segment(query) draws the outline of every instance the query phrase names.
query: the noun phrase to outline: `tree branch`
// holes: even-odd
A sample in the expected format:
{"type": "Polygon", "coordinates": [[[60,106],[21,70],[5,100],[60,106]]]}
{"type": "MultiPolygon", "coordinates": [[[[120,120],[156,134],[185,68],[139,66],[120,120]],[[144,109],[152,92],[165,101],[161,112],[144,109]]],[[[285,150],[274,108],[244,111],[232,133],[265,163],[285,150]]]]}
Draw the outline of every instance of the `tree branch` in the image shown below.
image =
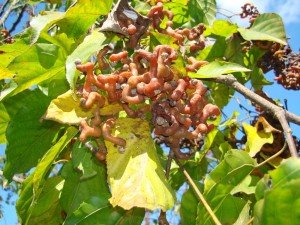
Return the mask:
{"type": "Polygon", "coordinates": [[[11,33],[15,30],[17,26],[20,22],[24,14],[26,7],[26,5],[23,5],[21,10],[18,15],[16,20],[13,24],[11,28],[9,29],[9,33],[11,33]]]}
{"type": "Polygon", "coordinates": [[[214,213],[204,197],[199,190],[197,186],[194,182],[192,178],[191,178],[189,174],[182,165],[178,159],[174,156],[174,159],[178,165],[180,169],[186,177],[188,181],[193,188],[199,198],[204,206],[215,223],[217,225],[222,225],[218,218],[216,217],[215,213],[214,213]]]}
{"type": "MultiPolygon", "coordinates": [[[[12,180],[20,184],[24,182],[24,179],[21,178],[17,176],[13,176],[12,180]]],[[[0,177],[3,177],[3,172],[4,171],[0,170],[0,177]]]]}
{"type": "Polygon", "coordinates": [[[9,2],[9,0],[7,0],[1,5],[0,12],[0,16],[2,16],[2,14],[3,14],[6,7],[9,2]]]}
{"type": "Polygon", "coordinates": [[[5,12],[4,14],[0,19],[0,26],[3,26],[4,29],[4,23],[9,16],[10,13],[15,9],[17,4],[18,4],[19,1],[17,0],[13,0],[11,4],[10,4],[8,8],[5,12]]]}
{"type": "Polygon", "coordinates": [[[254,102],[262,108],[267,112],[273,114],[277,118],[281,125],[285,134],[287,143],[289,147],[290,153],[292,157],[298,157],[298,155],[292,134],[292,131],[288,123],[288,121],[292,122],[300,126],[300,117],[272,103],[258,95],[237,81],[237,80],[233,75],[229,74],[230,75],[222,75],[218,77],[206,79],[207,80],[223,84],[234,89],[247,98],[254,102]]]}

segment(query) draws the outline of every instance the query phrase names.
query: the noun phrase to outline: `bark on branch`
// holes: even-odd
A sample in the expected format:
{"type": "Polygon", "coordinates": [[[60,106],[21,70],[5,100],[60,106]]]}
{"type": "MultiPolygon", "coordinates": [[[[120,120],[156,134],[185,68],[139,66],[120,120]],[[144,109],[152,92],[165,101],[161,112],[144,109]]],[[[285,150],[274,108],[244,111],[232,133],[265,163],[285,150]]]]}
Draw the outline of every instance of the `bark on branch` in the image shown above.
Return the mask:
{"type": "Polygon", "coordinates": [[[223,84],[235,90],[247,98],[254,102],[267,112],[273,115],[277,118],[281,125],[285,134],[287,143],[292,157],[298,157],[297,149],[296,148],[292,134],[292,131],[287,121],[300,125],[300,117],[270,102],[252,91],[237,81],[237,80],[233,75],[229,74],[230,75],[222,75],[216,78],[205,79],[214,82],[223,84]]]}

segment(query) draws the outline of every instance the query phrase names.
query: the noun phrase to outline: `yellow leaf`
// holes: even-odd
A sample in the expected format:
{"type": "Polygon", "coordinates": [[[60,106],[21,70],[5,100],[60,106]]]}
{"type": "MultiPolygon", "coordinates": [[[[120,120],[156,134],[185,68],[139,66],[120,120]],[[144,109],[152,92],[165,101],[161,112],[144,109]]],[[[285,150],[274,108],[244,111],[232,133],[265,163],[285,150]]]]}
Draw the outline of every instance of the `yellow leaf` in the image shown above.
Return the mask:
{"type": "Polygon", "coordinates": [[[119,148],[112,143],[107,141],[105,142],[108,149],[107,162],[107,170],[109,183],[111,188],[112,196],[109,202],[114,206],[120,206],[126,210],[135,207],[140,207],[152,210],[159,208],[165,211],[173,207],[175,200],[175,194],[173,190],[167,182],[163,170],[156,153],[155,145],[151,136],[151,130],[148,122],[141,119],[123,118],[117,119],[115,128],[113,131],[113,135],[120,137],[126,140],[125,153],[119,153],[118,149],[119,148]]]}
{"type": "Polygon", "coordinates": [[[267,143],[272,144],[273,142],[273,137],[272,132],[280,132],[280,131],[271,126],[263,117],[260,117],[256,123],[254,127],[246,123],[242,123],[247,136],[246,151],[251,155],[249,156],[254,157],[261,149],[263,145],[267,143]]]}
{"type": "MultiPolygon", "coordinates": [[[[89,109],[85,109],[81,107],[79,99],[75,100],[71,90],[70,90],[65,93],[57,97],[56,99],[52,100],[47,110],[47,111],[43,117],[45,119],[52,120],[60,123],[74,125],[79,124],[81,120],[89,118],[93,116],[93,110],[95,109],[96,105],[89,109]]],[[[117,113],[122,109],[121,105],[116,103],[112,104],[108,104],[106,100],[106,103],[104,107],[100,109],[100,115],[112,115],[117,113]]]]}

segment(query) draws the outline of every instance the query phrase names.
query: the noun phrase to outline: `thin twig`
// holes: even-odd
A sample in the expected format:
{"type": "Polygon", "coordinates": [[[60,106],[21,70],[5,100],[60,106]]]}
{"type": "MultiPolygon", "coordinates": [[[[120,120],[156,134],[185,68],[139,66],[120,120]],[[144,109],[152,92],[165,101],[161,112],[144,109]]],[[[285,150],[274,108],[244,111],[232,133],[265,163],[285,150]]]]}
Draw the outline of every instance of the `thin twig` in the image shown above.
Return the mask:
{"type": "Polygon", "coordinates": [[[9,2],[9,0],[7,0],[1,5],[0,12],[0,16],[2,16],[2,14],[3,14],[6,7],[9,2]]]}
{"type": "Polygon", "coordinates": [[[208,212],[211,217],[215,223],[217,225],[222,225],[218,218],[216,216],[207,202],[204,197],[199,190],[197,186],[194,182],[192,178],[191,178],[189,174],[182,165],[176,157],[174,157],[174,159],[183,173],[186,177],[188,181],[195,191],[197,195],[208,212]]]}
{"type": "Polygon", "coordinates": [[[227,86],[232,88],[247,98],[254,102],[267,112],[270,113],[276,117],[280,123],[282,127],[286,137],[287,143],[289,147],[290,153],[292,157],[298,157],[297,150],[293,138],[291,129],[288,123],[288,121],[292,122],[300,126],[300,117],[270,102],[252,91],[237,81],[237,80],[233,75],[229,74],[230,75],[222,75],[218,77],[214,78],[209,78],[207,80],[223,84],[227,86]]]}
{"type": "MultiPolygon", "coordinates": [[[[20,184],[24,182],[24,179],[21,178],[17,176],[13,176],[12,180],[20,184]]],[[[3,172],[4,171],[0,170],[0,177],[3,177],[3,172]]]]}
{"type": "Polygon", "coordinates": [[[252,217],[247,223],[246,225],[249,225],[253,223],[254,219],[254,217],[252,217]]]}
{"type": "Polygon", "coordinates": [[[9,30],[9,33],[11,33],[15,30],[17,26],[20,22],[23,17],[26,7],[26,5],[23,5],[21,10],[17,17],[16,21],[14,22],[12,26],[9,30]]]}
{"type": "Polygon", "coordinates": [[[287,142],[285,142],[284,145],[278,152],[267,159],[254,167],[256,168],[261,167],[263,165],[264,165],[278,156],[282,153],[283,153],[287,146],[287,142]]]}

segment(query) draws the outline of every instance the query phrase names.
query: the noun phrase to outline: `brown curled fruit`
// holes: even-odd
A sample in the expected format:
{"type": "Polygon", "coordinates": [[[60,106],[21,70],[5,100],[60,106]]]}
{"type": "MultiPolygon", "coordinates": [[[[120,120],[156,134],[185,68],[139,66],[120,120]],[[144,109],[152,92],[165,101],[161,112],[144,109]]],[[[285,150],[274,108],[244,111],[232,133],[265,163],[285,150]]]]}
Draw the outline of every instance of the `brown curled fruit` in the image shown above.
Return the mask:
{"type": "Polygon", "coordinates": [[[128,53],[127,51],[123,51],[115,54],[112,54],[109,58],[111,62],[119,61],[123,59],[127,58],[128,54],[128,53]]]}
{"type": "Polygon", "coordinates": [[[105,102],[105,98],[103,96],[96,92],[90,92],[85,102],[84,107],[85,108],[91,108],[95,101],[97,103],[100,108],[104,106],[105,102]]]}
{"type": "Polygon", "coordinates": [[[122,92],[122,100],[125,102],[133,104],[138,104],[143,103],[145,99],[144,100],[144,96],[140,94],[135,91],[135,93],[131,93],[134,92],[132,91],[137,89],[134,89],[130,86],[130,85],[126,84],[122,92]]]}
{"type": "Polygon", "coordinates": [[[126,145],[126,141],[124,139],[117,137],[113,136],[112,133],[112,129],[115,125],[115,123],[114,119],[110,118],[111,119],[108,119],[103,123],[101,127],[102,135],[104,139],[113,143],[120,146],[125,147],[126,145]]]}
{"type": "Polygon", "coordinates": [[[129,24],[127,28],[127,31],[129,35],[133,35],[136,34],[137,30],[136,26],[132,24],[129,24]]]}
{"type": "Polygon", "coordinates": [[[208,61],[199,61],[197,60],[193,57],[189,57],[188,60],[189,65],[186,66],[186,71],[190,72],[194,72],[198,70],[200,67],[208,63],[208,61]]]}
{"type": "Polygon", "coordinates": [[[179,79],[177,82],[177,86],[174,90],[171,96],[171,99],[177,101],[180,99],[185,91],[188,84],[184,79],[179,79]]]}
{"type": "Polygon", "coordinates": [[[87,137],[91,136],[92,137],[96,137],[96,138],[100,137],[102,133],[100,128],[98,127],[90,127],[87,122],[86,120],[82,120],[80,123],[81,129],[81,133],[79,138],[81,142],[85,142],[87,138],[87,137]]]}

